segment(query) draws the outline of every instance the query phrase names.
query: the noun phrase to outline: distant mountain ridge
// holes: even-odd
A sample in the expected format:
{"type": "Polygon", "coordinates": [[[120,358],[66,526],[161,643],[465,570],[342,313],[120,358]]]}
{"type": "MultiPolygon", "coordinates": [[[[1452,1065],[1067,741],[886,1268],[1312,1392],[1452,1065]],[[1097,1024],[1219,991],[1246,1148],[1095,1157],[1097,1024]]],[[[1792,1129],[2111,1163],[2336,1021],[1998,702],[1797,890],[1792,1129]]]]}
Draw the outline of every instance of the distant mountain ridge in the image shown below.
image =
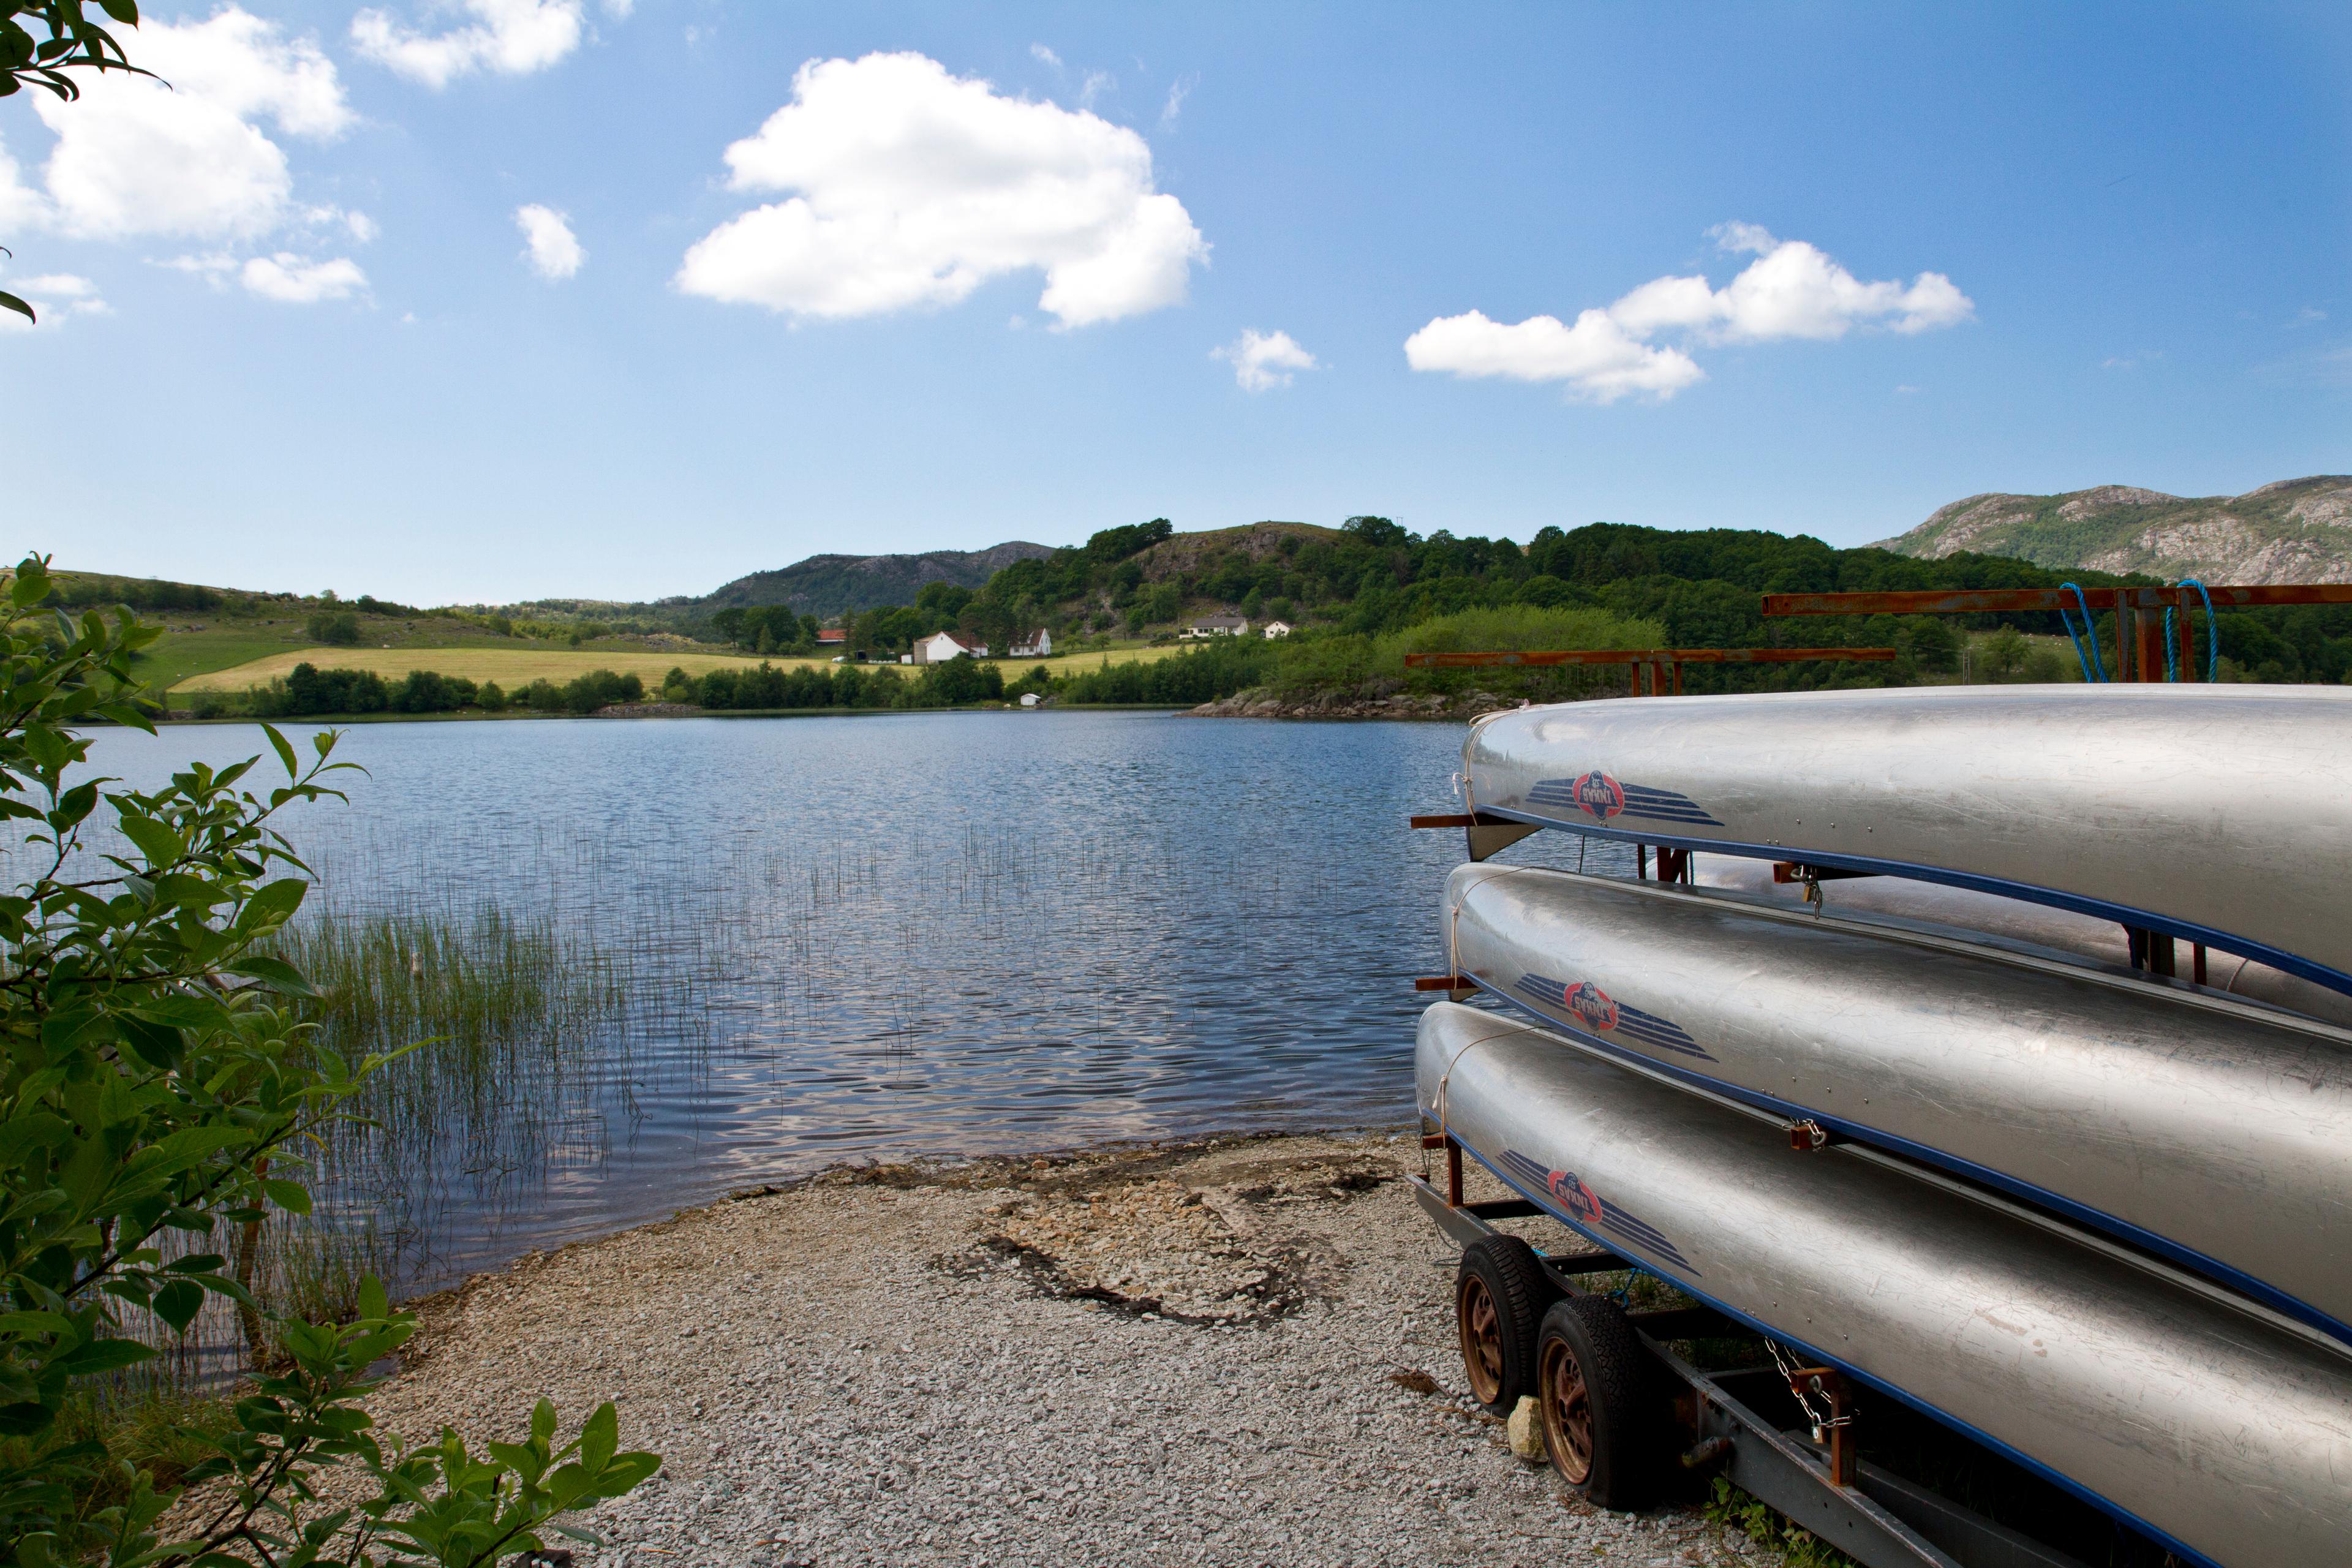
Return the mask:
{"type": "Polygon", "coordinates": [[[818,554],[782,568],[751,574],[728,583],[708,595],[662,601],[664,606],[708,610],[782,605],[799,613],[822,615],[911,604],[920,586],[937,581],[976,590],[996,572],[1019,561],[1048,556],[1052,547],[1024,541],[1007,541],[982,550],[869,555],[818,554]]]}
{"type": "Polygon", "coordinates": [[[1980,494],[1950,503],[1908,531],[1878,543],[1882,549],[1929,560],[1964,552],[2015,557],[2054,570],[2079,568],[2241,584],[2352,582],[2352,476],[2326,475],[2275,482],[2235,497],[2183,498],[2116,484],[2055,495],[1980,494]]]}

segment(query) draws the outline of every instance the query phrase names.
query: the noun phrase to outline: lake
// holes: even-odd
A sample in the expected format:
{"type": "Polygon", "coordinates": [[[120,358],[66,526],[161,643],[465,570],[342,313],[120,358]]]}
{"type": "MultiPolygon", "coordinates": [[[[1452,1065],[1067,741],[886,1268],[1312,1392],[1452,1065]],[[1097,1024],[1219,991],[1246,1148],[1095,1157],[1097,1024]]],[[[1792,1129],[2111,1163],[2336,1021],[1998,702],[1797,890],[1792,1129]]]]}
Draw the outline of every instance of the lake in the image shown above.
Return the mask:
{"type": "MultiPolygon", "coordinates": [[[[1408,829],[1409,814],[1452,807],[1459,725],[1200,721],[1166,713],[1047,710],[789,719],[384,723],[353,727],[336,753],[368,771],[341,775],[352,800],[297,809],[286,828],[320,879],[308,920],[394,913],[552,921],[584,956],[621,975],[622,1004],[453,1090],[429,1077],[423,1131],[336,1167],[341,1213],[370,1215],[394,1242],[407,1288],[432,1288],[511,1258],[840,1162],[1045,1150],[1108,1140],[1409,1121],[1416,974],[1443,972],[1437,902],[1460,836],[1408,829]]],[[[186,726],[97,735],[99,770],[149,785],[193,758],[219,764],[265,749],[257,729],[186,726]]]]}

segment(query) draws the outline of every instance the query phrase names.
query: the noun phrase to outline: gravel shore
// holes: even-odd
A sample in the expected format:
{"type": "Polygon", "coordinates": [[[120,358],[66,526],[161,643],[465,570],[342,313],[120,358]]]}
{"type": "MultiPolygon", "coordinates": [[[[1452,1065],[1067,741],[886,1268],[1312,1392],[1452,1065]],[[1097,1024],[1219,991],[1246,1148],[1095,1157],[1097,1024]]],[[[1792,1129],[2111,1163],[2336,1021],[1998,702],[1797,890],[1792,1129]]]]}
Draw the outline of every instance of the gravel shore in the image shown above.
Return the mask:
{"type": "Polygon", "coordinates": [[[535,1395],[551,1394],[570,1423],[607,1396],[620,1401],[624,1445],[662,1453],[665,1473],[586,1521],[610,1544],[579,1552],[583,1568],[896,1564],[1709,1564],[1771,1560],[1684,1510],[1626,1518],[1568,1499],[1548,1470],[1512,1457],[1502,1428],[1464,1395],[1449,1303],[1454,1256],[1397,1178],[1421,1165],[1412,1139],[1385,1135],[1268,1138],[940,1168],[885,1168],[837,1173],[521,1263],[428,1303],[408,1365],[374,1402],[387,1426],[423,1436],[445,1421],[486,1437],[519,1428],[535,1395]]]}

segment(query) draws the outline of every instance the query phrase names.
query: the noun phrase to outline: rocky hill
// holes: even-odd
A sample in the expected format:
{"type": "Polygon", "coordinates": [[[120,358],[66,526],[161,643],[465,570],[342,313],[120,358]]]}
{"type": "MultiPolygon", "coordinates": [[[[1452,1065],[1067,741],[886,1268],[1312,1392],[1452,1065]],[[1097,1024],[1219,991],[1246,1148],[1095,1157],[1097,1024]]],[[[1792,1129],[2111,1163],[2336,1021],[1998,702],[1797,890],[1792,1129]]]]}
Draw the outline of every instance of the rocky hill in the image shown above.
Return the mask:
{"type": "Polygon", "coordinates": [[[753,573],[729,583],[702,597],[664,601],[664,606],[704,610],[782,605],[801,613],[824,615],[912,603],[920,586],[940,580],[965,588],[979,588],[997,571],[1018,561],[1050,555],[1050,546],[1013,540],[975,552],[937,551],[915,554],[819,554],[781,569],[753,573]]]}
{"type": "Polygon", "coordinates": [[[2107,486],[2055,495],[1981,494],[1944,506],[1914,530],[1881,542],[1881,548],[1915,557],[1939,558],[1964,552],[2017,557],[2048,568],[2147,573],[2171,581],[2189,575],[2213,584],[2352,583],[2352,476],[2334,475],[2280,481],[2236,497],[2184,498],[2127,486],[2107,486]]]}

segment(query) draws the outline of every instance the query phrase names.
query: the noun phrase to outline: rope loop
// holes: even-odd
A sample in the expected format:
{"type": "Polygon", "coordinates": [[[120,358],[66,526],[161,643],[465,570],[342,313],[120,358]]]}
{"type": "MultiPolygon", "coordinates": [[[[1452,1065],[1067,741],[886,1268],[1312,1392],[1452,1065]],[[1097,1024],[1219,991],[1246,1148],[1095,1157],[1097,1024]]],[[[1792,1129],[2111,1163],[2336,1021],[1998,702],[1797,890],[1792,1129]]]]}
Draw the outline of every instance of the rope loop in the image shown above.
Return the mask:
{"type": "Polygon", "coordinates": [[[2062,589],[2073,591],[2084,620],[2084,633],[2077,637],[2070,611],[2062,604],[2058,610],[2062,623],[2074,645],[2086,682],[2104,682],[2107,680],[2098,651],[2095,622],[2083,589],[2074,582],[2062,583],[2062,589]]]}
{"type": "MultiPolygon", "coordinates": [[[[2183,578],[2175,586],[2196,588],[2203,604],[2207,634],[2208,669],[2206,680],[2209,684],[2217,680],[2220,638],[2214,608],[2206,586],[2200,579],[2183,578]]],[[[2168,651],[2168,666],[2171,656],[2170,632],[2171,610],[2167,608],[2168,651]]]]}

